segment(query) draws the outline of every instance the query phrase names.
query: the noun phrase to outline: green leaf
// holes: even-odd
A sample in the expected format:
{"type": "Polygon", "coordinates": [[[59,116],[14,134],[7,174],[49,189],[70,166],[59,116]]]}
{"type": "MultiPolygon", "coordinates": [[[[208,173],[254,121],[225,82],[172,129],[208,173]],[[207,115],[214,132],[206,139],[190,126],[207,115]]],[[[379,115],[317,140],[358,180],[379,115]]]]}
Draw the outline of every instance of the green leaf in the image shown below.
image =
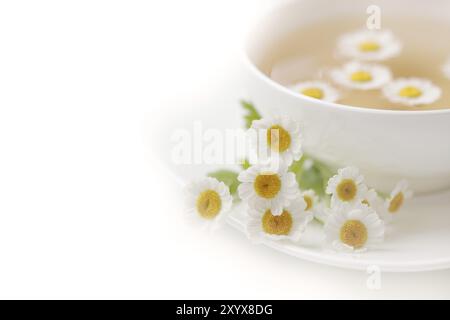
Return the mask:
{"type": "Polygon", "coordinates": [[[238,174],[239,173],[229,170],[219,170],[208,174],[209,177],[211,177],[215,178],[220,181],[225,183],[229,188],[231,194],[235,194],[237,190],[239,183],[238,178],[237,180],[238,174]]]}
{"type": "Polygon", "coordinates": [[[325,190],[324,189],[324,183],[321,172],[314,164],[310,168],[302,170],[297,176],[297,180],[301,189],[304,190],[312,189],[319,195],[323,195],[325,190]]]}
{"type": "Polygon", "coordinates": [[[302,170],[303,170],[304,163],[307,157],[305,156],[303,156],[300,160],[296,161],[295,160],[289,168],[289,171],[295,173],[296,175],[300,175],[302,170]]]}
{"type": "Polygon", "coordinates": [[[242,102],[241,100],[241,104],[245,111],[247,112],[244,117],[245,121],[246,128],[250,128],[254,120],[258,120],[261,119],[261,116],[256,109],[252,103],[248,102],[243,100],[242,102]]]}
{"type": "Polygon", "coordinates": [[[322,178],[323,182],[323,186],[324,194],[326,189],[326,188],[331,177],[335,174],[328,166],[317,160],[314,161],[314,166],[320,171],[322,178]]]}
{"type": "Polygon", "coordinates": [[[247,170],[251,165],[249,161],[247,160],[249,159],[244,159],[242,163],[241,162],[241,166],[243,170],[247,170]]]}
{"type": "Polygon", "coordinates": [[[334,174],[332,170],[327,166],[321,162],[304,155],[301,160],[295,162],[291,165],[290,170],[295,173],[299,186],[302,190],[306,190],[311,189],[315,191],[319,196],[323,197],[329,180],[334,174]],[[312,164],[305,169],[305,164],[306,160],[312,161],[312,164]]]}

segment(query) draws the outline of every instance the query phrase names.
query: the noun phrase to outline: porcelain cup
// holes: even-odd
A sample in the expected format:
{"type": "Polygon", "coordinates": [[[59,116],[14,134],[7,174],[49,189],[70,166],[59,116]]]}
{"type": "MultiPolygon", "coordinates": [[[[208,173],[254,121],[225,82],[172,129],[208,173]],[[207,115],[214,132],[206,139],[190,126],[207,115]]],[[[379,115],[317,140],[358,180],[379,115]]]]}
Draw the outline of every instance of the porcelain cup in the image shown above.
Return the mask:
{"type": "Polygon", "coordinates": [[[399,111],[354,107],[327,102],[299,95],[269,78],[264,62],[270,49],[280,37],[304,25],[324,21],[331,17],[355,15],[365,15],[368,6],[379,5],[382,15],[396,16],[407,15],[420,17],[425,14],[436,19],[444,19],[450,22],[450,1],[442,0],[427,1],[421,0],[370,1],[362,0],[301,0],[285,2],[263,17],[248,34],[245,41],[245,81],[249,96],[263,115],[286,115],[298,120],[302,124],[303,130],[304,148],[307,153],[335,168],[352,165],[358,167],[365,176],[369,185],[388,193],[399,180],[407,179],[415,193],[426,193],[450,188],[450,109],[423,111],[399,111]]]}

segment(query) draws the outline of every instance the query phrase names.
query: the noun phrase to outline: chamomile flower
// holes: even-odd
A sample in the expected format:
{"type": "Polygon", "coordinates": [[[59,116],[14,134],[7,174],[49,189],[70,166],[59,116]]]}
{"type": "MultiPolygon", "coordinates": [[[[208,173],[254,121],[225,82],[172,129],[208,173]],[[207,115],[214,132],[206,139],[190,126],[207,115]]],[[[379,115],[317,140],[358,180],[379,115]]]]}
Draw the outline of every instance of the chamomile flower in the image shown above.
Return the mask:
{"type": "Polygon", "coordinates": [[[315,192],[314,190],[307,190],[302,192],[302,197],[306,204],[305,211],[309,211],[313,212],[317,207],[319,203],[319,198],[315,192]]]}
{"type": "Polygon", "coordinates": [[[306,204],[306,206],[305,211],[314,215],[314,218],[318,219],[320,222],[324,223],[326,222],[327,214],[324,209],[325,209],[320,200],[318,196],[314,190],[307,190],[302,192],[302,197],[306,204]]]}
{"type": "Polygon", "coordinates": [[[331,202],[333,207],[335,204],[344,203],[351,204],[360,203],[365,199],[367,191],[367,187],[364,183],[364,177],[360,173],[358,169],[354,167],[347,167],[338,170],[338,174],[332,177],[329,181],[326,189],[326,193],[332,196],[331,202]]]}
{"type": "Polygon", "coordinates": [[[363,61],[381,61],[389,59],[399,55],[402,49],[402,45],[399,40],[395,37],[391,31],[379,31],[361,30],[341,36],[338,41],[338,49],[340,54],[345,57],[363,61]]]}
{"type": "Polygon", "coordinates": [[[441,96],[442,90],[427,79],[415,78],[400,78],[393,81],[383,88],[384,96],[391,102],[409,106],[416,106],[430,104],[438,100],[441,96]]]}
{"type": "Polygon", "coordinates": [[[338,84],[351,89],[364,90],[372,90],[381,88],[391,81],[392,77],[391,71],[386,67],[381,65],[356,62],[351,62],[346,64],[341,68],[332,70],[330,74],[331,78],[338,84]]]}
{"type": "Polygon", "coordinates": [[[219,182],[216,178],[207,177],[199,181],[193,182],[186,187],[188,211],[188,214],[192,217],[200,218],[208,224],[215,227],[222,221],[226,214],[230,209],[232,205],[232,197],[230,194],[229,189],[223,182],[219,182]]]}
{"type": "Polygon", "coordinates": [[[298,83],[290,88],[290,89],[299,94],[320,100],[331,102],[336,102],[340,97],[338,90],[333,87],[325,82],[317,81],[310,81],[298,83]]]}
{"type": "Polygon", "coordinates": [[[411,198],[413,194],[409,189],[407,181],[403,180],[399,182],[386,200],[381,200],[381,204],[377,205],[377,212],[380,217],[385,223],[387,225],[393,221],[395,217],[401,210],[403,206],[407,199],[411,198]]]}
{"type": "Polygon", "coordinates": [[[384,222],[378,216],[374,210],[368,206],[359,204],[355,206],[345,205],[339,205],[332,207],[332,211],[324,227],[327,240],[337,250],[349,252],[362,252],[376,244],[382,242],[384,238],[385,229],[384,222]]]}
{"type": "Polygon", "coordinates": [[[281,215],[284,208],[288,206],[291,202],[299,196],[299,191],[294,172],[287,172],[287,166],[279,166],[276,170],[269,165],[257,164],[238,174],[238,179],[241,183],[238,188],[238,193],[241,199],[247,202],[251,208],[257,208],[261,210],[270,210],[273,215],[281,215]]]}
{"type": "Polygon", "coordinates": [[[386,208],[388,213],[391,214],[395,214],[399,212],[402,208],[406,200],[412,197],[413,196],[413,192],[409,189],[409,185],[407,181],[403,180],[399,182],[391,193],[389,197],[386,201],[386,208]]]}
{"type": "Polygon", "coordinates": [[[272,214],[271,210],[260,208],[249,208],[248,213],[249,217],[247,223],[247,233],[249,238],[254,242],[261,242],[261,240],[265,238],[275,240],[289,239],[294,242],[298,241],[308,224],[313,218],[313,213],[305,211],[306,204],[301,197],[292,202],[289,206],[285,207],[280,215],[276,215],[272,214]]]}
{"type": "Polygon", "coordinates": [[[253,121],[252,125],[250,129],[252,133],[251,137],[256,145],[263,148],[264,150],[271,151],[280,157],[281,161],[285,163],[288,167],[294,160],[299,160],[302,156],[302,150],[300,126],[297,122],[286,117],[275,116],[271,118],[265,118],[253,121]],[[262,141],[258,141],[258,138],[262,138],[262,141]]]}
{"type": "Polygon", "coordinates": [[[374,210],[385,224],[389,223],[392,219],[392,215],[388,213],[385,203],[384,199],[382,199],[374,189],[370,189],[366,194],[366,195],[362,200],[362,204],[367,206],[374,210]]]}
{"type": "Polygon", "coordinates": [[[450,79],[450,58],[445,65],[444,65],[442,70],[445,76],[449,79],[450,79]]]}
{"type": "Polygon", "coordinates": [[[364,198],[363,196],[361,203],[370,207],[377,211],[377,209],[380,205],[382,201],[375,189],[371,189],[369,190],[368,190],[365,196],[364,198]]]}

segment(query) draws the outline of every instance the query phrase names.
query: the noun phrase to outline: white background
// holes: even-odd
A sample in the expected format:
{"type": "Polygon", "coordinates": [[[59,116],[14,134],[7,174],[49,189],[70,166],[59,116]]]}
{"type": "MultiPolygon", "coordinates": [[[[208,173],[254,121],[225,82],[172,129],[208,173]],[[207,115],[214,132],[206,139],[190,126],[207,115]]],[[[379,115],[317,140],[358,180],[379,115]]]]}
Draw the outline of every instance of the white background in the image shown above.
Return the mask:
{"type": "Polygon", "coordinates": [[[101,1],[0,1],[0,298],[267,298],[450,298],[450,271],[410,274],[382,274],[382,289],[374,292],[366,287],[367,274],[307,263],[252,244],[235,231],[227,227],[211,237],[183,223],[181,189],[161,161],[156,148],[151,143],[172,119],[183,117],[183,101],[216,94],[229,81],[239,38],[252,18],[276,1],[249,0],[101,1]],[[150,130],[156,133],[150,138],[144,133],[150,130]]]}

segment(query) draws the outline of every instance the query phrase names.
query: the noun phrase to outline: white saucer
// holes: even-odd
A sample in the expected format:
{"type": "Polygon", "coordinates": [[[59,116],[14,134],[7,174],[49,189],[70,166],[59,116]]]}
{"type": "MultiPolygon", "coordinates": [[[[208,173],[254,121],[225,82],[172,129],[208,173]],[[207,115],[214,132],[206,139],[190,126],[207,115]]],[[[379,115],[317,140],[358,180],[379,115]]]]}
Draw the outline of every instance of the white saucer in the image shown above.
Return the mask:
{"type": "MultiPolygon", "coordinates": [[[[378,248],[356,255],[335,252],[324,245],[323,234],[321,226],[314,223],[309,226],[303,238],[296,244],[286,241],[266,241],[264,244],[274,249],[305,260],[344,268],[365,270],[369,267],[376,266],[386,272],[409,272],[437,270],[450,268],[450,192],[414,198],[405,207],[389,228],[385,241],[378,248]]],[[[239,128],[244,123],[239,120],[241,111],[237,103],[221,105],[216,103],[209,103],[192,105],[195,109],[186,107],[190,112],[171,120],[171,128],[165,128],[167,140],[161,139],[161,131],[158,135],[159,144],[162,148],[162,160],[168,165],[170,170],[182,183],[199,178],[216,169],[227,168],[227,166],[185,165],[174,165],[171,160],[171,148],[174,144],[170,139],[172,132],[176,129],[185,129],[192,131],[194,121],[202,120],[203,128],[239,128]]],[[[245,211],[243,204],[237,204],[233,209],[228,219],[228,224],[244,233],[245,211]]]]}

